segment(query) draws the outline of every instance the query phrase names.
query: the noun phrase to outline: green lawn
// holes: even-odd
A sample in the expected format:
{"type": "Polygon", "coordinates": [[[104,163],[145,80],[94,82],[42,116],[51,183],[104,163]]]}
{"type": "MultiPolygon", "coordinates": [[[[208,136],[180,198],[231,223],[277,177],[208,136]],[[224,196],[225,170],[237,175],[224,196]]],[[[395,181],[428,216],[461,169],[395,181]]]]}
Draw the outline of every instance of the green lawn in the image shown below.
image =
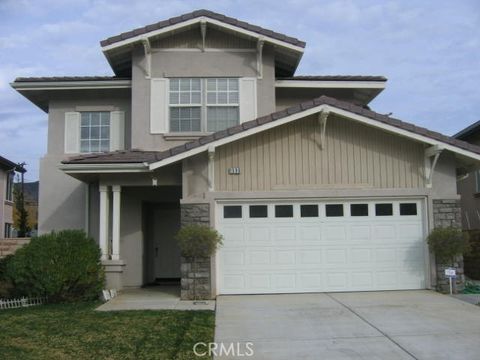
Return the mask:
{"type": "Polygon", "coordinates": [[[100,304],[89,303],[72,305],[47,305],[22,309],[0,310],[0,359],[7,359],[157,359],[200,359],[193,354],[192,347],[197,342],[212,342],[214,333],[214,311],[143,311],[97,312],[93,309],[100,304]]]}

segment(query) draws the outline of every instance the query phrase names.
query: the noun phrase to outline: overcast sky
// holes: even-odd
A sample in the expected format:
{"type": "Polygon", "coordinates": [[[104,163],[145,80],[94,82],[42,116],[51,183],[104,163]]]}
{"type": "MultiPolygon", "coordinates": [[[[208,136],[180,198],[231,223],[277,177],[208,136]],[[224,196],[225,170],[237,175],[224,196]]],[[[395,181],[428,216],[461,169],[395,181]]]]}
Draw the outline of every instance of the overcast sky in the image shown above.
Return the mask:
{"type": "Polygon", "coordinates": [[[306,50],[296,74],[341,74],[384,75],[389,79],[387,87],[371,105],[372,109],[381,113],[393,112],[393,116],[450,135],[480,119],[480,0],[385,1],[309,0],[240,0],[236,1],[114,0],[0,0],[0,154],[16,162],[26,161],[28,166],[27,180],[37,180],[39,159],[46,152],[47,130],[47,115],[9,87],[9,83],[20,76],[107,75],[113,74],[100,50],[99,41],[112,35],[201,8],[209,9],[307,41],[306,50]]]}

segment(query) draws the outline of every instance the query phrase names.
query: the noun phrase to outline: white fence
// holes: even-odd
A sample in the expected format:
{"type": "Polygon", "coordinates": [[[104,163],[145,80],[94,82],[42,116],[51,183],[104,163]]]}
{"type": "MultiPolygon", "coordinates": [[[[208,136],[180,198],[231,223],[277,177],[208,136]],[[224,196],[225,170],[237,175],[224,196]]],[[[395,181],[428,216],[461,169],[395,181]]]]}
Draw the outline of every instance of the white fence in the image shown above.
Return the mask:
{"type": "Polygon", "coordinates": [[[22,297],[24,298],[12,299],[0,299],[0,310],[17,308],[34,306],[43,304],[46,302],[46,298],[28,298],[22,297]]]}

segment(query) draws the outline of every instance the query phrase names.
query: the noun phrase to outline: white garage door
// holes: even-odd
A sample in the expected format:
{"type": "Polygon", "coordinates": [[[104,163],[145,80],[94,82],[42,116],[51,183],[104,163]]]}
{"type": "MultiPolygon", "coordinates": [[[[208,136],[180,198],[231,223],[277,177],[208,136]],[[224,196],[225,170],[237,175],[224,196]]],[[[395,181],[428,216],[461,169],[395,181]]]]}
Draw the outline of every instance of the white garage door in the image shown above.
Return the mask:
{"type": "Polygon", "coordinates": [[[283,293],[417,289],[425,288],[424,223],[422,212],[422,200],[343,201],[325,202],[314,200],[303,202],[255,202],[219,203],[217,207],[217,225],[224,238],[224,244],[219,252],[218,275],[219,294],[283,293]]]}

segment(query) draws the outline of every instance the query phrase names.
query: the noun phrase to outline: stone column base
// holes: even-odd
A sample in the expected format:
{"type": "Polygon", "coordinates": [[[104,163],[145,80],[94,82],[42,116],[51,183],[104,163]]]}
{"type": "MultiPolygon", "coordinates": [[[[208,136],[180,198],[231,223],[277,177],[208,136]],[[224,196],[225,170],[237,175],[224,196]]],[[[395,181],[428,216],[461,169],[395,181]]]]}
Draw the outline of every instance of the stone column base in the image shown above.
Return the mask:
{"type": "Polygon", "coordinates": [[[450,267],[456,269],[456,279],[452,279],[452,289],[453,293],[457,293],[463,291],[465,287],[465,279],[463,265],[463,257],[461,256],[456,259],[454,264],[452,266],[441,264],[436,264],[437,276],[437,291],[447,294],[450,290],[449,289],[449,279],[445,275],[445,269],[450,267]]]}
{"type": "Polygon", "coordinates": [[[181,257],[181,300],[206,300],[211,299],[211,287],[210,264],[210,258],[198,258],[194,260],[190,258],[181,257]]]}
{"type": "Polygon", "coordinates": [[[125,262],[122,260],[102,260],[102,265],[104,266],[105,276],[106,281],[105,286],[106,289],[111,289],[122,290],[122,275],[124,270],[125,262]]]}

